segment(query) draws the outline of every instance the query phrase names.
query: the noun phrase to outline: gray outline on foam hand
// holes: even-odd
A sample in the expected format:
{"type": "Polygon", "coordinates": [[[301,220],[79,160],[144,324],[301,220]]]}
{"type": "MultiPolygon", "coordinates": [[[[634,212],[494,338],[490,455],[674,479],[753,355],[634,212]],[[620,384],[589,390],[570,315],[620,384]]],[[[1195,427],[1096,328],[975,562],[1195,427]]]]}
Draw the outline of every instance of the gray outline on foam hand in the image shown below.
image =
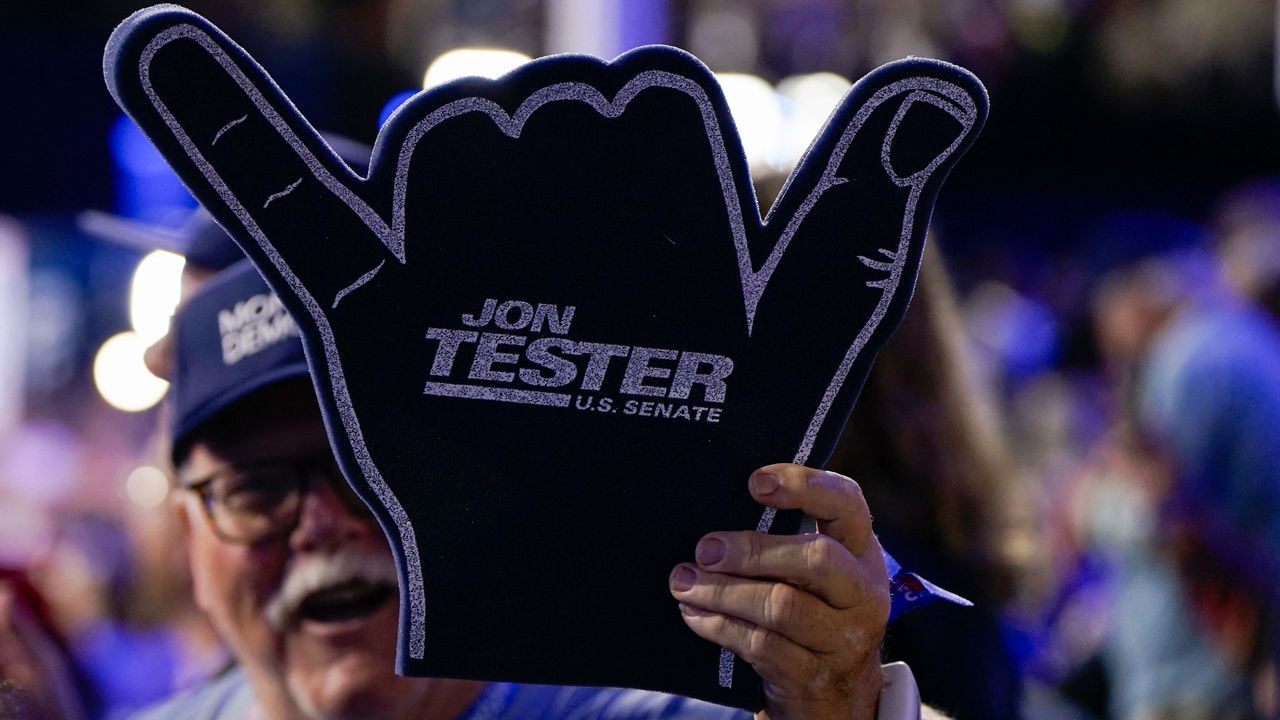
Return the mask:
{"type": "MultiPolygon", "coordinates": [[[[183,22],[160,32],[148,43],[140,57],[139,75],[145,94],[191,160],[252,237],[308,311],[320,333],[333,393],[350,446],[364,477],[398,528],[408,577],[409,657],[420,660],[425,655],[425,600],[420,560],[412,523],[370,457],[348,392],[333,332],[323,309],[284,261],[243,204],[234,195],[156,93],[150,80],[150,64],[161,47],[184,38],[198,43],[222,67],[319,182],[356,213],[397,260],[405,264],[404,206],[413,151],[424,135],[445,120],[475,111],[489,116],[499,130],[516,139],[531,115],[547,103],[566,101],[584,102],[605,117],[617,118],[640,92],[657,86],[682,92],[698,105],[717,170],[733,236],[743,292],[747,333],[751,333],[756,308],[780,259],[804,219],[827,190],[848,181],[837,175],[837,168],[868,117],[885,102],[908,91],[881,144],[881,165],[893,182],[909,191],[897,247],[878,249],[890,262],[859,257],[868,268],[889,273],[884,279],[866,283],[881,290],[881,299],[844,355],[803,436],[792,462],[805,463],[821,428],[854,363],[886,315],[901,282],[910,245],[919,198],[933,173],[969,138],[978,117],[977,105],[967,91],[946,80],[916,76],[890,83],[868,98],[849,122],[829,156],[824,173],[793,214],[759,270],[753,270],[740,198],[715,107],[701,85],[689,78],[666,71],[642,71],[609,100],[590,84],[571,82],[552,84],[529,95],[513,116],[488,98],[462,98],[435,109],[410,130],[398,155],[390,226],[341,180],[333,176],[220,45],[202,28],[183,22]],[[888,156],[896,133],[911,104],[926,102],[949,114],[963,125],[955,140],[926,167],[904,178],[895,172],[888,156]]],[[[717,677],[721,687],[732,687],[734,653],[721,650],[717,677]]],[[[381,264],[339,292],[333,304],[374,277],[381,264]]],[[[813,161],[811,146],[782,190],[784,196],[799,171],[813,161]]],[[[770,528],[776,511],[766,507],[756,528],[763,532],[770,528]]],[[[772,210],[760,224],[763,230],[772,221],[772,210]]]]}
{"type": "Polygon", "coordinates": [[[406,512],[381,475],[369,454],[349,396],[333,332],[324,311],[270,242],[247,209],[231,191],[156,93],[150,79],[150,64],[156,53],[167,44],[180,39],[193,40],[210,54],[246,94],[258,109],[299,156],[317,178],[350,206],[386,244],[390,231],[373,210],[330,175],[222,48],[202,29],[190,24],[180,24],[162,31],[146,45],[139,60],[139,77],[146,95],[188,156],[239,220],[310,314],[320,334],[333,393],[350,446],[365,479],[398,529],[407,575],[410,627],[409,657],[420,659],[425,655],[425,595],[415,533],[406,512]]]}

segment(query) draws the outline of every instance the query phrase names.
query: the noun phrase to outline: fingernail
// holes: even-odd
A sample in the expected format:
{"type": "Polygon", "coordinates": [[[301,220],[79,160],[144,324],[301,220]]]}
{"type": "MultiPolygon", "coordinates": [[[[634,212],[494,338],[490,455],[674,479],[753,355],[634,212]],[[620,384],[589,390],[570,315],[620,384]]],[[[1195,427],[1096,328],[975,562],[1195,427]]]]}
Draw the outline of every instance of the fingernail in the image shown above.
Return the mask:
{"type": "Polygon", "coordinates": [[[687,616],[700,617],[710,614],[707,611],[681,603],[679,605],[679,609],[682,614],[687,616]]]}
{"type": "Polygon", "coordinates": [[[697,546],[695,550],[695,557],[698,564],[705,567],[717,564],[725,557],[727,548],[723,541],[714,537],[709,537],[702,540],[697,546]]]}
{"type": "Polygon", "coordinates": [[[671,589],[677,592],[684,592],[690,590],[697,581],[698,576],[696,571],[691,566],[682,564],[676,567],[670,578],[670,585],[671,589]]]}
{"type": "Polygon", "coordinates": [[[751,489],[755,495],[768,495],[775,491],[779,486],[779,481],[775,476],[768,474],[756,474],[751,477],[750,482],[751,489]]]}
{"type": "MultiPolygon", "coordinates": [[[[899,110],[893,137],[886,139],[890,143],[884,167],[896,181],[903,182],[920,173],[931,170],[950,156],[956,149],[949,144],[966,131],[972,126],[972,118],[967,120],[961,115],[957,115],[959,108],[952,110],[930,103],[909,99],[899,110]],[[926,158],[911,152],[920,144],[911,141],[923,136],[935,136],[942,141],[944,134],[936,129],[940,108],[954,121],[947,127],[952,128],[957,121],[960,125],[959,133],[945,135],[945,142],[934,156],[926,158]],[[902,145],[910,149],[905,152],[895,152],[895,145],[902,145]],[[899,168],[897,163],[904,160],[908,161],[906,166],[899,168]],[[898,137],[908,138],[902,143],[897,142],[898,137]]],[[[950,102],[943,105],[954,107],[950,102]]]]}

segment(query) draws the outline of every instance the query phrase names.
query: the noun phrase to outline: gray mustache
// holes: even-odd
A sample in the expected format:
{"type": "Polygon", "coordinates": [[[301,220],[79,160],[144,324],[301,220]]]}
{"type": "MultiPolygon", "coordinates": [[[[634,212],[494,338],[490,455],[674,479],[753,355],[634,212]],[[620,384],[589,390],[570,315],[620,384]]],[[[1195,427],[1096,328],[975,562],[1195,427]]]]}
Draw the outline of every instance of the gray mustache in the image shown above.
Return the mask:
{"type": "Polygon", "coordinates": [[[275,631],[283,631],[302,602],[311,594],[317,591],[355,581],[396,586],[398,580],[394,562],[388,554],[359,550],[341,549],[331,555],[306,555],[290,567],[284,581],[265,606],[264,613],[269,624],[275,631]]]}

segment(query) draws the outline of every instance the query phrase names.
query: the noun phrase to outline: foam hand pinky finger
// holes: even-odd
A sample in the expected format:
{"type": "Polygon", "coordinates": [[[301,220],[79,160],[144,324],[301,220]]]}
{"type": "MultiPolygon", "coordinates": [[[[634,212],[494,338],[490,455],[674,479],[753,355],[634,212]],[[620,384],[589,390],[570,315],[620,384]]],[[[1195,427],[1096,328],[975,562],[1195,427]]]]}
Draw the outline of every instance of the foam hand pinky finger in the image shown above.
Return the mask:
{"type": "Polygon", "coordinates": [[[107,54],[105,72],[110,90],[178,170],[184,181],[266,272],[281,279],[275,284],[289,287],[287,294],[314,298],[317,307],[328,310],[359,277],[394,256],[401,247],[385,221],[365,201],[366,185],[327,145],[253,60],[206,19],[172,5],[135,12],[113,35],[107,54]]]}

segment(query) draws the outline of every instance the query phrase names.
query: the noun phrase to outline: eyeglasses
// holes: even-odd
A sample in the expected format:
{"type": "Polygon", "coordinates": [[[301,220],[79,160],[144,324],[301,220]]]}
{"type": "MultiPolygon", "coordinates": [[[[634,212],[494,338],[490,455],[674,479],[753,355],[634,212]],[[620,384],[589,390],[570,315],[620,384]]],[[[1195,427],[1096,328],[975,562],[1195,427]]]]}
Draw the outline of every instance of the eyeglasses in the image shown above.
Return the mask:
{"type": "Polygon", "coordinates": [[[314,480],[319,479],[330,487],[346,509],[357,515],[367,515],[366,506],[349,486],[332,456],[297,459],[273,459],[233,465],[200,480],[184,484],[185,488],[197,494],[216,535],[224,541],[241,544],[252,544],[287,535],[295,529],[300,519],[304,497],[314,480]]]}

